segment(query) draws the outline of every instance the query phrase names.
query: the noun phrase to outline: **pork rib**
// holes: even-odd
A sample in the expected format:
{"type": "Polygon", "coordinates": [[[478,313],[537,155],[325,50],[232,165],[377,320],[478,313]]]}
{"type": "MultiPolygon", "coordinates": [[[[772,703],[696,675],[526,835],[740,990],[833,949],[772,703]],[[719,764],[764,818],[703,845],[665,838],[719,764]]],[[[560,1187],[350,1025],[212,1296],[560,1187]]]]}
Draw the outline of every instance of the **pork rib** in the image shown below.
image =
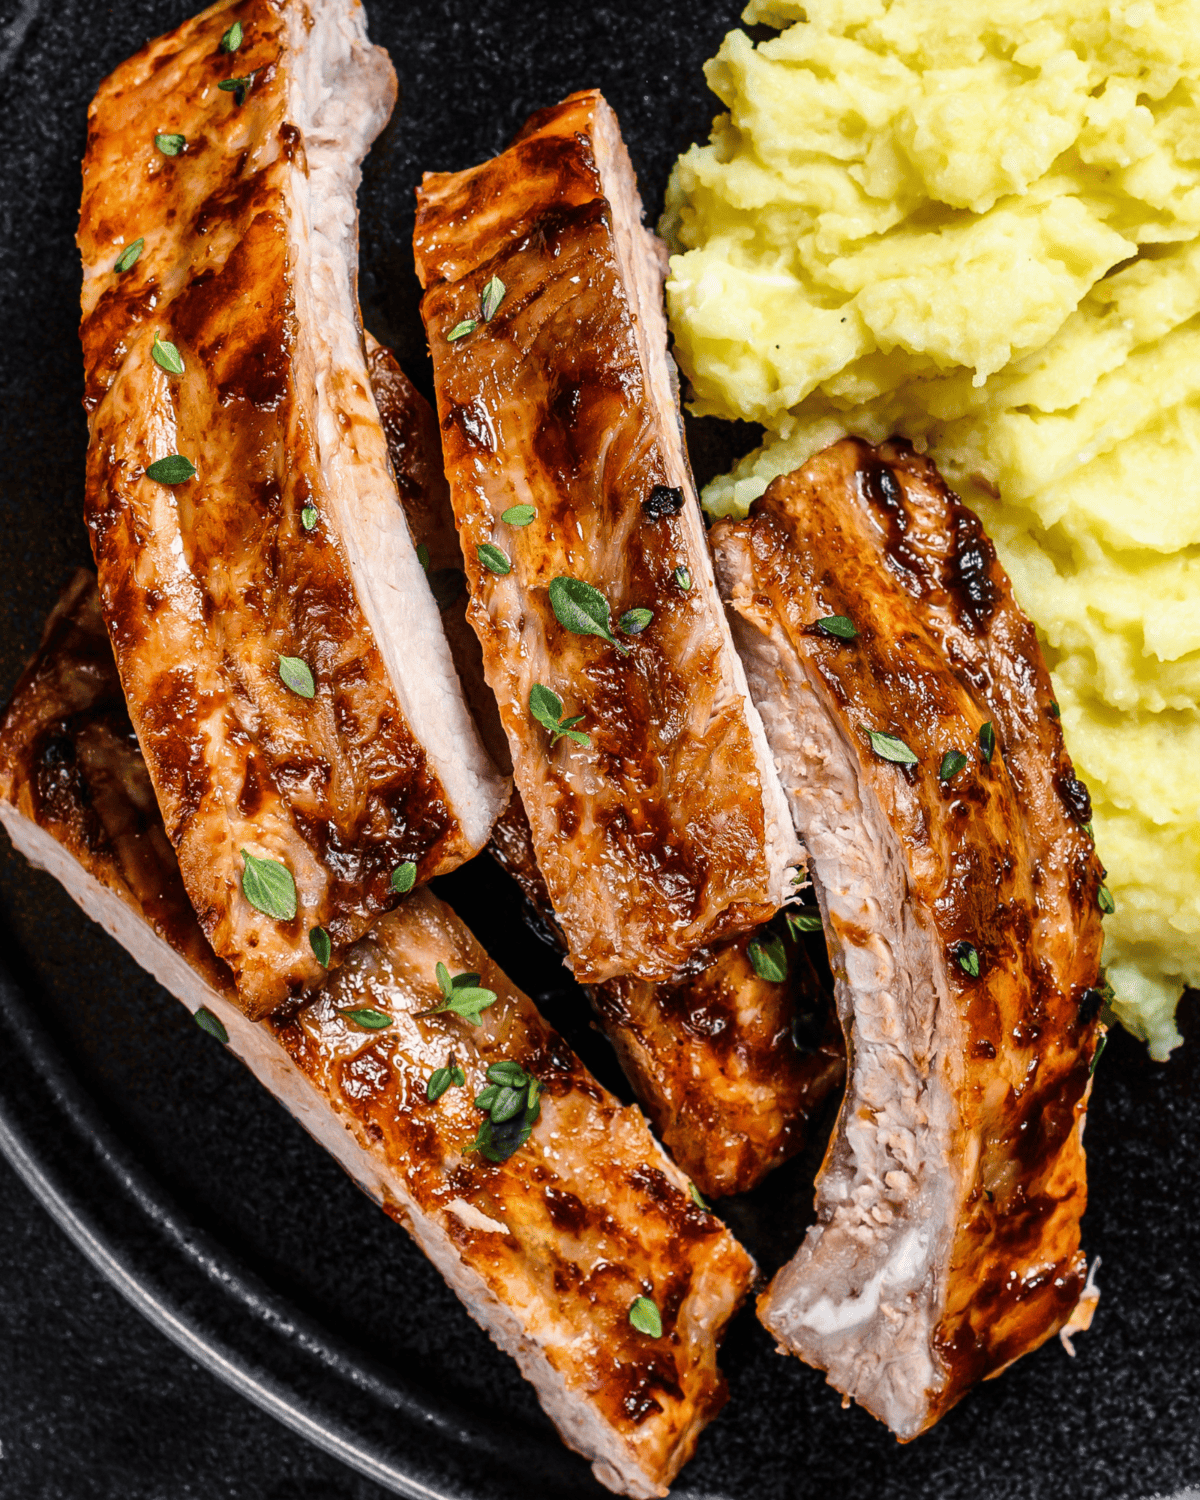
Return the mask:
{"type": "MultiPolygon", "coordinates": [[[[692,973],[672,981],[655,982],[626,977],[589,987],[593,1008],[633,1090],[671,1157],[707,1197],[720,1197],[748,1191],[806,1144],[812,1125],[845,1077],[845,1053],[830,996],[802,945],[784,940],[789,976],[779,983],[758,975],[747,950],[760,932],[728,940],[696,961],[692,973]]],[[[528,823],[517,792],[493,829],[489,850],[520,887],[535,919],[552,939],[562,942],[535,858],[528,823]]]]}
{"type": "Polygon", "coordinates": [[[451,911],[425,890],[416,891],[353,946],[323,989],[267,1019],[253,1023],[235,1006],[231,973],[210,952],[185,893],[122,701],[92,579],[81,572],[54,613],[38,656],[20,683],[0,728],[0,817],[18,850],[59,879],[80,906],[193,1011],[204,1005],[223,1022],[235,1053],[438,1266],[471,1315],[517,1362],[566,1442],[589,1459],[602,1483],[629,1496],[661,1496],[726,1396],[715,1358],[720,1338],[754,1274],[754,1264],[721,1223],[690,1200],[686,1183],[652,1138],[637,1108],[625,1108],[601,1087],[451,911]],[[526,1145],[502,1162],[491,1162],[468,1149],[484,1117],[474,1104],[489,1065],[514,1060],[542,1083],[541,1114],[526,1145]],[[476,973],[497,996],[476,1028],[453,1014],[417,1017],[442,999],[435,968],[476,973]],[[653,1299],[662,1316],[663,1337],[654,1339],[629,1324],[630,1306],[639,1295],[653,1299]],[[430,1075],[454,1058],[467,1080],[431,1103],[426,1098],[430,1075]],[[343,1012],[364,1006],[387,1013],[392,1025],[377,1031],[363,1030],[343,1012]]]}
{"type": "Polygon", "coordinates": [[[972,1385],[1041,1343],[1068,1320],[1085,1286],[1079,1227],[1087,1196],[1081,1133],[1098,1030],[1101,871],[1089,833],[1087,794],[1070,769],[1040,648],[976,517],[945,488],[932,465],[900,443],[877,450],[846,439],[772,485],[745,521],[713,529],[721,587],[738,615],[737,638],[808,856],[827,931],[849,1061],[848,1093],[817,1184],[817,1224],[760,1301],[760,1317],[785,1348],[827,1371],[831,1382],[908,1439],[927,1428],[972,1385]],[[857,636],[838,635],[838,616],[850,620],[857,636]]]}
{"type": "Polygon", "coordinates": [[[705,534],[683,445],[661,303],[666,252],[642,224],[640,198],[614,115],[599,94],[587,91],[533,117],[508,152],[468,172],[426,175],[418,195],[415,250],[431,347],[446,468],[471,592],[469,611],[512,751],[515,779],[531,822],[536,851],[576,978],[591,983],[624,973],[667,979],[700,947],[769,919],[788,894],[787,870],[800,858],[777,777],[716,592],[705,534]],[[587,586],[609,611],[610,639],[564,624],[552,600],[558,578],[587,586]],[[530,714],[530,695],[537,683],[554,692],[588,743],[556,737],[530,714]],[[636,608],[654,612],[639,634],[616,623],[636,608]],[[518,505],[535,508],[527,525],[503,520],[518,505]]]}
{"type": "Polygon", "coordinates": [[[338,956],[391,900],[391,871],[412,860],[421,879],[456,865],[480,848],[508,793],[477,739],[401,510],[366,366],[355,291],[359,162],[393,107],[395,78],[385,53],[367,43],[363,10],[354,0],[222,2],[130,58],[100,88],[91,106],[79,239],[84,269],[82,332],[90,438],[86,508],[104,612],[127,700],[185,885],[212,947],[230,966],[247,1013],[258,1016],[322,978],[307,933],[323,925],[338,956]],[[297,889],[297,917],[281,921],[252,907],[242,894],[243,851],[287,865],[297,889]],[[300,658],[315,679],[312,698],[292,692],[280,678],[281,657],[300,658]],[[175,454],[195,465],[195,479],[150,479],[148,467],[175,454]],[[220,39],[236,18],[245,37],[236,52],[223,51],[220,39]],[[155,143],[173,137],[174,155],[155,143]]]}

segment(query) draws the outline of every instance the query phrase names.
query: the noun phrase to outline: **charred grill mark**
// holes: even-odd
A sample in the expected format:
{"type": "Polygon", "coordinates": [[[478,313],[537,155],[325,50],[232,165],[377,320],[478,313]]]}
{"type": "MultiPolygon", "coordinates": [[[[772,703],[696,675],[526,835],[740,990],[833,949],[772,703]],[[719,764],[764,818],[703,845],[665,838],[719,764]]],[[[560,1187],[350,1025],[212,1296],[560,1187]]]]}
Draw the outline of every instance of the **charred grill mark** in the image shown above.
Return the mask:
{"type": "Polygon", "coordinates": [[[965,627],[979,633],[986,629],[997,608],[999,593],[993,574],[997,566],[995,551],[977,516],[951,496],[953,531],[952,549],[948,559],[946,583],[948,591],[958,604],[960,620],[965,627]]]}
{"type": "Polygon", "coordinates": [[[1055,788],[1070,816],[1079,824],[1089,824],[1092,818],[1092,809],[1089,792],[1086,786],[1074,773],[1072,768],[1068,765],[1059,770],[1054,777],[1055,788]]]}

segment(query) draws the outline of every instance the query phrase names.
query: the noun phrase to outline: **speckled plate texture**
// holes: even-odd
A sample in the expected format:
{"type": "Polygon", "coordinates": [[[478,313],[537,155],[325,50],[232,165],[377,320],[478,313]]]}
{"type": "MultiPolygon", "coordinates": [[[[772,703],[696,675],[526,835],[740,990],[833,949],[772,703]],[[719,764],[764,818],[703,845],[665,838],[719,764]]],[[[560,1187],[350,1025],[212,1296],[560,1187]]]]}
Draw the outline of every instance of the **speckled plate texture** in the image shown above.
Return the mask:
{"type": "MultiPolygon", "coordinates": [[[[270,1486],[270,1495],[397,1494],[477,1500],[569,1500],[601,1494],[582,1461],[565,1452],[512,1364],[467,1317],[433,1268],[234,1061],[85,918],[47,876],[33,873],[0,839],[0,1148],[59,1223],[119,1291],[198,1362],[346,1464],[346,1486],[270,1486]]],[[[1200,1035],[1193,1003],[1183,1006],[1184,1047],[1163,1067],[1127,1036],[1114,1037],[1099,1068],[1087,1133],[1091,1188],[1084,1243],[1102,1258],[1100,1309],[1073,1362],[1054,1341],[954,1409],[933,1432],[904,1448],[861,1410],[845,1410],[819,1373],[778,1356],[748,1310],[732,1326],[723,1357],[733,1396],[674,1491],[701,1500],[783,1500],[836,1493],[850,1500],[1138,1500],[1200,1483],[1200,1035]]],[[[672,159],[705,131],[716,108],[701,69],[737,16],[735,6],[703,0],[618,0],[605,4],[371,0],[371,35],[390,50],[401,80],[400,107],[367,162],[362,194],[361,293],[366,323],[431,395],[410,245],[414,188],[423,169],[458,170],[499,151],[530,112],[582,87],[600,86],[617,110],[651,213],[657,213],[672,159]]],[[[0,392],[0,681],[8,692],[70,567],[90,559],[80,513],[86,441],[77,332],[79,272],[74,242],[87,101],[103,76],[129,53],[190,14],[188,0],[0,1],[0,87],[3,91],[0,392]]],[[[494,955],[560,1025],[607,1084],[622,1089],[613,1060],[556,958],[523,925],[518,897],[486,859],[438,884],[494,955]]],[[[810,1210],[812,1159],[792,1164],[755,1194],[722,1210],[769,1270],[794,1248],[810,1210]]],[[[0,1494],[49,1493],[6,1481],[12,1438],[36,1443],[39,1404],[53,1404],[55,1368],[0,1356],[7,1383],[0,1401],[0,1494]]],[[[693,458],[703,480],[754,442],[752,429],[709,422],[692,425],[693,458]]],[[[98,1379],[78,1399],[93,1430],[129,1420],[127,1391],[98,1379]]],[[[70,1495],[116,1495],[95,1472],[70,1495]]],[[[173,1494],[207,1494],[181,1478],[173,1494]]]]}

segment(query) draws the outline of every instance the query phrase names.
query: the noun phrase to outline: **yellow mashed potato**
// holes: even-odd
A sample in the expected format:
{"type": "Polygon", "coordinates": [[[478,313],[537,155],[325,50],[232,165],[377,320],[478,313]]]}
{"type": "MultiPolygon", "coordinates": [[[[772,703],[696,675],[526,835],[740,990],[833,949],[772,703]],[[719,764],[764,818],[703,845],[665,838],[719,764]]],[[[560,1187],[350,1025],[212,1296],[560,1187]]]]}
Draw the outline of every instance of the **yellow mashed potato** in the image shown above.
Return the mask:
{"type": "Polygon", "coordinates": [[[695,391],[695,410],[765,424],[765,445],[704,492],[713,514],[742,514],[770,480],[848,430],[876,441],[898,432],[929,452],[989,528],[1021,602],[1038,624],[1056,685],[1069,748],[1094,797],[1095,832],[1117,908],[1107,919],[1105,958],[1121,1017],[1161,1058],[1178,1040],[1172,1016],[1182,987],[1200,981],[1200,129],[1200,0],[1100,4],[1093,0],[806,0],[754,0],[743,16],[782,30],[756,46],[739,30],[729,34],[706,76],[729,112],[716,119],[711,140],[678,161],[663,226],[675,252],[667,291],[678,355],[695,391]]]}

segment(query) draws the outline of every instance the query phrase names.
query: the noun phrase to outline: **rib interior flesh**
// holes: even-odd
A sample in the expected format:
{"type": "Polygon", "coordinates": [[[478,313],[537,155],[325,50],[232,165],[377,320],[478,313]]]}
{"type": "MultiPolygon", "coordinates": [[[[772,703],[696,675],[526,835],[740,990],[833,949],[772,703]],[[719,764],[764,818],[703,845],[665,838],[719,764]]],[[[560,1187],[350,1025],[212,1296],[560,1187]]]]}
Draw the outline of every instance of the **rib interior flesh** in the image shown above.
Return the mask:
{"type": "MultiPolygon", "coordinates": [[[[801,944],[784,939],[788,971],[786,982],[774,982],[757,974],[747,949],[757,934],[730,939],[698,957],[688,976],[662,983],[625,977],[589,987],[595,1012],[638,1099],[674,1161],[708,1197],[748,1192],[776,1167],[802,1149],[826,1103],[845,1078],[844,1050],[830,995],[801,944]]],[[[516,794],[493,830],[490,852],[518,883],[536,920],[553,940],[562,941],[535,858],[523,808],[516,794]]]]}
{"type": "Polygon", "coordinates": [[[720,1337],[754,1275],[754,1264],[719,1221],[690,1200],[686,1181],[657,1146],[637,1108],[625,1108],[599,1085],[444,903],[420,889],[377,922],[321,990],[256,1023],[236,1008],[230,972],[209,950],[184,891],[131,726],[125,716],[93,579],[80,572],[63,598],[0,726],[0,817],[18,849],[60,881],[80,906],[193,1011],[204,1005],[225,1025],[232,1050],[430,1257],[471,1314],[519,1365],[566,1442],[590,1460],[601,1482],[629,1496],[661,1496],[726,1396],[715,1360],[720,1337]],[[541,1111],[528,1142],[495,1163],[468,1149],[484,1117],[473,1103],[492,1064],[514,1060],[542,1084],[541,1111]],[[497,996],[477,1027],[452,1013],[418,1017],[443,999],[434,971],[442,962],[451,974],[474,972],[497,996]],[[630,1325],[629,1309],[639,1295],[652,1299],[662,1315],[663,1335],[655,1339],[630,1325]],[[454,1061],[466,1082],[428,1101],[430,1075],[454,1061]],[[367,1031],[345,1013],[366,1006],[390,1016],[388,1027],[367,1031]]]}
{"type": "Polygon", "coordinates": [[[743,523],[723,523],[712,532],[719,578],[737,616],[739,645],[790,799],[824,915],[849,1061],[847,1096],[817,1184],[817,1224],[760,1301],[760,1317],[785,1349],[828,1371],[830,1381],[908,1439],[927,1428],[973,1384],[1039,1344],[1069,1320],[1085,1286],[1079,1222],[1087,1200],[1081,1133],[1098,1030],[1101,871],[1088,830],[1089,801],[1066,756],[1049,678],[1031,625],[1019,609],[978,520],[944,486],[932,465],[899,443],[876,450],[846,439],[772,485],[743,523]],[[842,616],[858,634],[842,639],[816,622],[842,616]]]}
{"type": "Polygon", "coordinates": [[[778,780],[722,610],[683,443],[662,306],[665,251],[643,226],[636,182],[611,109],[590,91],[532,117],[510,150],[470,172],[426,175],[418,197],[415,247],[433,363],[443,447],[487,680],[496,696],[541,869],[576,978],[590,983],[627,973],[658,980],[678,972],[697,948],[761,924],[784,902],[799,854],[778,780]],[[609,638],[562,623],[550,593],[559,578],[587,586],[608,612],[609,638]],[[536,685],[552,690],[587,743],[556,736],[530,713],[530,696],[536,685]],[[644,628],[617,624],[633,609],[653,612],[644,628]]]}
{"type": "Polygon", "coordinates": [[[318,924],[330,933],[335,960],[389,902],[391,871],[411,860],[422,879],[460,863],[481,847],[508,794],[476,735],[400,506],[365,360],[355,289],[359,163],[395,101],[395,78],[385,53],[367,43],[363,10],[354,0],[223,2],[143,49],[102,84],[91,106],[79,237],[84,269],[82,333],[90,439],[86,509],[104,611],[125,693],[185,885],[212,947],[230,966],[246,1011],[258,1016],[322,978],[307,935],[318,924]],[[286,864],[297,889],[297,917],[283,921],[257,910],[242,895],[243,854],[286,864]],[[299,659],[313,676],[313,696],[292,691],[280,677],[283,657],[299,659]],[[195,478],[149,479],[150,465],[178,454],[195,466],[195,478]],[[235,20],[244,28],[240,48],[226,53],[220,39],[235,20]],[[183,139],[171,155],[155,144],[167,135],[183,139]]]}

